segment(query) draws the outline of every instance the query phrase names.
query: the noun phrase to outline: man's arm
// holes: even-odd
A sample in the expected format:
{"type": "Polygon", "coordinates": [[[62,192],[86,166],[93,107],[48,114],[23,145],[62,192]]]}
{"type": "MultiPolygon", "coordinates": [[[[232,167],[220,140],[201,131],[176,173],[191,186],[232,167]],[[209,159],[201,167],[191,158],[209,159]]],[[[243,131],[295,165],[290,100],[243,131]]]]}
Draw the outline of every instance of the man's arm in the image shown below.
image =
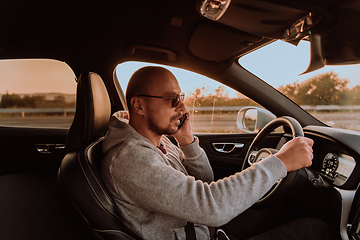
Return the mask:
{"type": "Polygon", "coordinates": [[[126,146],[121,146],[117,149],[113,149],[117,154],[110,154],[109,157],[104,159],[104,170],[103,175],[105,180],[113,191],[115,196],[149,211],[170,215],[180,219],[200,224],[211,226],[219,226],[224,224],[248,208],[270,189],[272,185],[282,177],[286,176],[286,168],[278,158],[272,156],[239,173],[224,179],[209,183],[198,180],[191,176],[187,176],[170,166],[166,165],[161,155],[149,144],[145,145],[138,142],[134,142],[126,146]]]}
{"type": "Polygon", "coordinates": [[[213,170],[212,169],[207,156],[205,152],[199,145],[199,141],[197,137],[195,137],[193,142],[192,143],[185,146],[180,147],[184,154],[184,162],[186,166],[186,168],[189,174],[195,177],[195,179],[199,179],[205,182],[209,183],[214,180],[213,170]]]}

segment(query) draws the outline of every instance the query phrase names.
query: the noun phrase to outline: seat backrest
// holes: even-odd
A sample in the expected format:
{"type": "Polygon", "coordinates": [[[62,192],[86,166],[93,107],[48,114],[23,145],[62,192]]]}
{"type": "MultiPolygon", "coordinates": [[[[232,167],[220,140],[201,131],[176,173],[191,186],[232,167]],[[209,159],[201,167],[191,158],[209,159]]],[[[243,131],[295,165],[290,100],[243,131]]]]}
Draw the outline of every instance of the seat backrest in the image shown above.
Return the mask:
{"type": "Polygon", "coordinates": [[[66,152],[72,152],[96,140],[106,132],[111,113],[111,106],[108,93],[103,81],[99,75],[91,72],[86,73],[81,75],[78,81],[76,97],[76,110],[74,119],[67,135],[66,146],[66,152]]]}
{"type": "Polygon", "coordinates": [[[68,133],[66,147],[67,153],[63,160],[59,169],[56,181],[56,192],[59,203],[65,207],[71,214],[76,216],[86,223],[94,237],[101,239],[137,239],[124,225],[120,218],[120,213],[112,198],[108,192],[100,174],[100,170],[101,160],[103,159],[102,144],[111,113],[110,100],[104,84],[100,76],[94,73],[88,73],[82,75],[79,80],[77,91],[77,102],[76,111],[73,123],[68,133]]]}

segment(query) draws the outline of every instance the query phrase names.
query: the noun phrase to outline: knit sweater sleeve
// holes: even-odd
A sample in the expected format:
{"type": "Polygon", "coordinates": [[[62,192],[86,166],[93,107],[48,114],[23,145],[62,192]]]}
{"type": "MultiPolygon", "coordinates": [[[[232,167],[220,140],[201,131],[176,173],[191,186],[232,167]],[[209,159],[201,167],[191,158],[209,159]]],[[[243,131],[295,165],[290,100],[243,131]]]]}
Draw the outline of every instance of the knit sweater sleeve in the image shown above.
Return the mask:
{"type": "Polygon", "coordinates": [[[195,177],[195,179],[199,179],[205,182],[209,183],[214,180],[214,177],[212,169],[207,156],[205,152],[199,145],[199,140],[196,136],[194,142],[185,146],[180,147],[185,156],[184,163],[188,172],[190,175],[195,177]]]}
{"type": "MultiPolygon", "coordinates": [[[[119,196],[127,196],[124,200],[136,204],[140,207],[149,211],[157,212],[172,216],[199,224],[210,226],[219,226],[226,223],[248,208],[267,192],[279,179],[286,176],[286,171],[285,167],[280,160],[273,156],[271,156],[245,170],[227,178],[214,182],[209,183],[196,179],[191,176],[187,176],[181,172],[176,170],[164,163],[163,157],[159,154],[157,150],[137,142],[131,142],[123,145],[115,155],[114,153],[108,167],[109,172],[105,178],[110,179],[114,184],[119,196]]],[[[190,155],[185,155],[190,159],[190,155]]]]}

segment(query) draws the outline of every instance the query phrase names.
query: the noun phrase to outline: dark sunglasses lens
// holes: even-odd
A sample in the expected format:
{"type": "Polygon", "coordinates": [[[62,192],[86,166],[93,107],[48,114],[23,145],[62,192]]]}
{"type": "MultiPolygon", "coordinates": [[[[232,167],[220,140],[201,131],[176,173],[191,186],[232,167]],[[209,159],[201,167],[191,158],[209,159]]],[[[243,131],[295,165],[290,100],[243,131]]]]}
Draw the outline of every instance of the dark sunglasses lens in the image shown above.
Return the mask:
{"type": "Polygon", "coordinates": [[[171,101],[172,99],[172,107],[175,107],[173,108],[177,107],[180,101],[180,100],[184,101],[185,95],[186,94],[181,93],[183,94],[176,94],[172,97],[171,101]]]}
{"type": "Polygon", "coordinates": [[[177,94],[173,96],[172,101],[172,107],[175,107],[173,108],[177,107],[180,101],[180,94],[177,94]]]}

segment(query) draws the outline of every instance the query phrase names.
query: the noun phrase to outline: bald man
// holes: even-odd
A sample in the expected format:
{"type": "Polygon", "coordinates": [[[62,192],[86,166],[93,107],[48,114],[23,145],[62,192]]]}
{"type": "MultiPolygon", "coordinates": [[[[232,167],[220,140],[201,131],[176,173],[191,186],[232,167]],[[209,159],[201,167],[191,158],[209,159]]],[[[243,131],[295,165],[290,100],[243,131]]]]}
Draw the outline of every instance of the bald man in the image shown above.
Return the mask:
{"type": "MultiPolygon", "coordinates": [[[[287,175],[287,172],[310,166],[312,162],[312,140],[307,138],[295,138],[283,146],[278,153],[269,157],[245,170],[227,178],[214,182],[213,172],[205,152],[199,145],[198,139],[192,134],[190,122],[191,117],[188,110],[183,102],[184,98],[176,78],[170,71],[160,67],[144,67],[135,72],[130,79],[126,92],[126,97],[129,114],[129,120],[122,119],[119,112],[115,113],[110,120],[108,134],[103,143],[103,149],[105,156],[102,162],[102,175],[107,186],[120,210],[125,225],[141,239],[190,239],[185,230],[185,226],[189,226],[188,222],[195,223],[196,240],[209,240],[211,234],[208,226],[217,227],[224,225],[246,210],[267,193],[276,182],[287,175]],[[172,144],[165,135],[172,135],[178,143],[179,147],[172,144]],[[185,114],[188,116],[179,130],[178,127],[185,114]]],[[[261,239],[272,239],[262,236],[261,239]]],[[[313,238],[306,236],[307,240],[313,238]]],[[[321,239],[317,235],[315,239],[321,239]]]]}

